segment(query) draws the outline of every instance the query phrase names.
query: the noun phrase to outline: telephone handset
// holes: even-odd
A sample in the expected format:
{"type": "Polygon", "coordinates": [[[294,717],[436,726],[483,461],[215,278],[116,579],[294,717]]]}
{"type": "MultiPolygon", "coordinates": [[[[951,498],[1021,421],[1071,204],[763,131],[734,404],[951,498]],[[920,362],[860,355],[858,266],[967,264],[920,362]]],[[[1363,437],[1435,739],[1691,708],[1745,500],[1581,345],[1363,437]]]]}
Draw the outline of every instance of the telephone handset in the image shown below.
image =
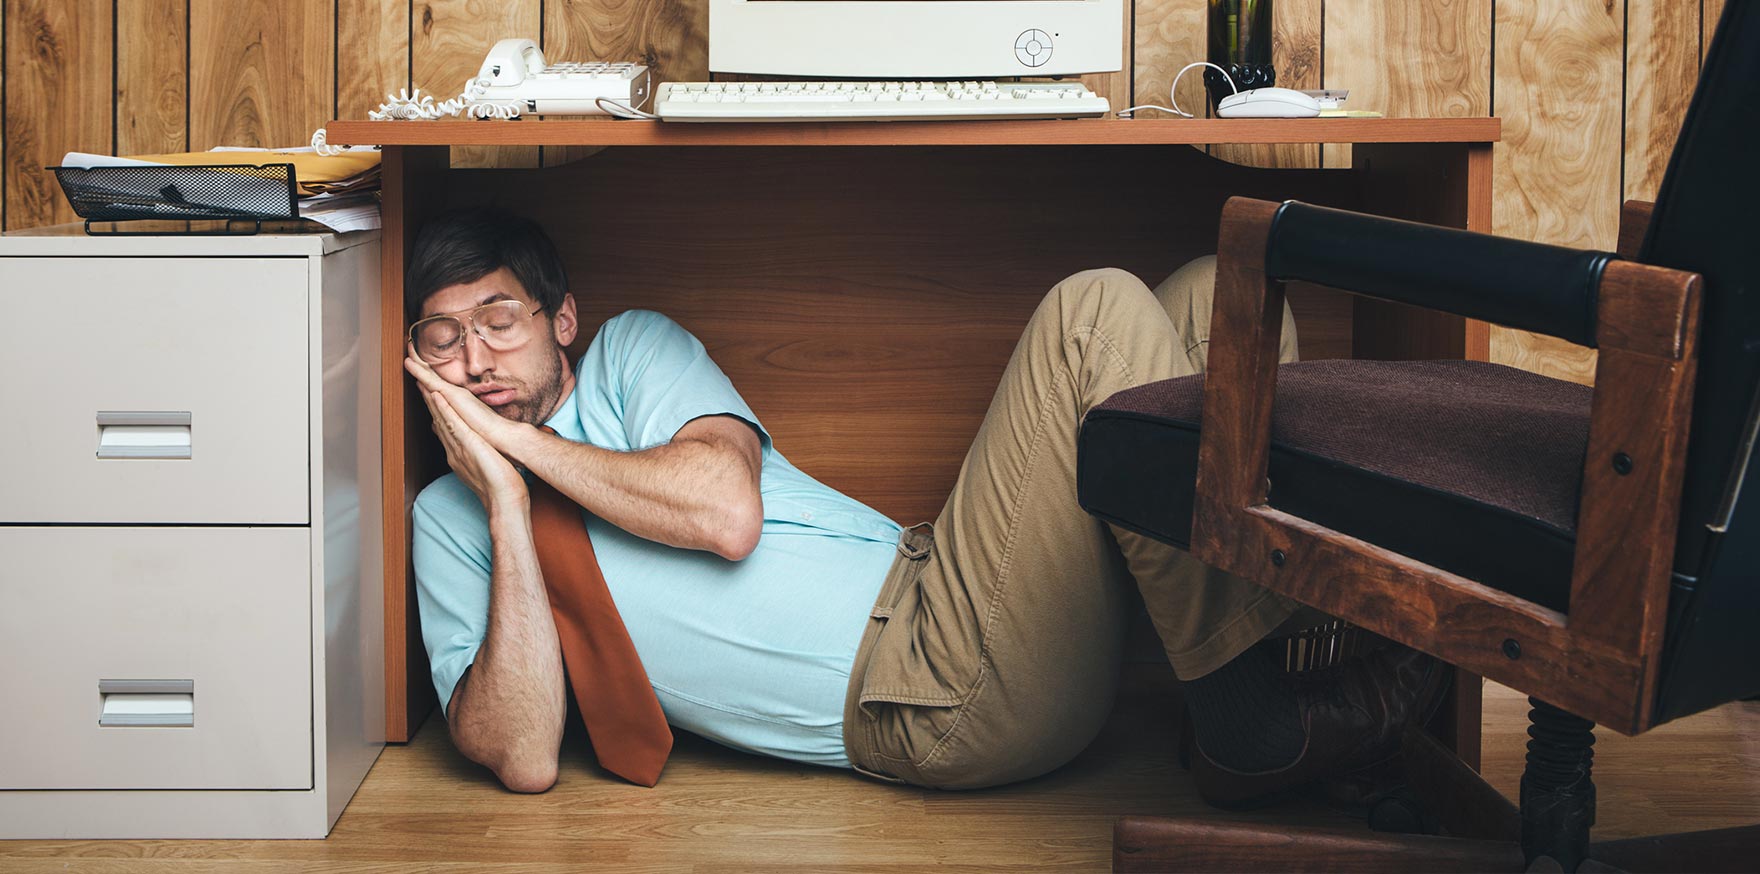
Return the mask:
{"type": "MultiPolygon", "coordinates": [[[[516,119],[526,114],[551,115],[612,115],[623,118],[655,118],[640,108],[648,99],[651,82],[650,70],[644,65],[632,63],[576,62],[548,64],[536,42],[530,39],[519,38],[499,40],[490,50],[476,76],[467,81],[460,96],[437,103],[432,95],[400,91],[367,116],[374,121],[428,119],[464,115],[479,119],[516,119]]],[[[323,128],[314,133],[312,146],[319,154],[328,155],[342,151],[325,143],[323,128]]]]}
{"type": "Polygon", "coordinates": [[[542,72],[545,67],[545,60],[539,47],[532,39],[502,39],[492,47],[482,65],[477,78],[489,80],[489,84],[495,86],[512,86],[518,84],[528,77],[542,72]]]}
{"type": "Polygon", "coordinates": [[[647,100],[649,84],[647,67],[632,63],[547,63],[537,44],[529,39],[503,39],[491,47],[473,84],[482,83],[475,94],[467,94],[467,112],[476,117],[514,117],[526,113],[549,115],[611,115],[614,108],[634,110],[647,100]]]}

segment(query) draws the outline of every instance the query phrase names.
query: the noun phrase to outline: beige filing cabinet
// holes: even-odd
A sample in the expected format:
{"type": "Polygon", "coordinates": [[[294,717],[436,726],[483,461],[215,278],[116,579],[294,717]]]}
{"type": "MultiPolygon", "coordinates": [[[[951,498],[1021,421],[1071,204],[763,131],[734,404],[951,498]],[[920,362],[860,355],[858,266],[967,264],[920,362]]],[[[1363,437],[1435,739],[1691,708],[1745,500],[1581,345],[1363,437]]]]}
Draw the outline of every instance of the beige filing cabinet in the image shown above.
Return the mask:
{"type": "Polygon", "coordinates": [[[0,353],[5,415],[0,417],[0,738],[0,838],[320,838],[328,833],[382,748],[384,734],[378,232],[306,235],[89,237],[70,226],[0,236],[0,353]]]}

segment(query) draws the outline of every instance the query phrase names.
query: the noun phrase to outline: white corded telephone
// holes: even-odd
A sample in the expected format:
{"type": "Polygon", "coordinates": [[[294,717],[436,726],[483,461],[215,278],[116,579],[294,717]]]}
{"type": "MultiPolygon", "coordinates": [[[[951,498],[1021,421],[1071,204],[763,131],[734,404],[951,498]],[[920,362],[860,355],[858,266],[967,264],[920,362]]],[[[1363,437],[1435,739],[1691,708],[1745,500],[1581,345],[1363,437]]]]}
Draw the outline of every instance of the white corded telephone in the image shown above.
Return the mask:
{"type": "MultiPolygon", "coordinates": [[[[432,119],[463,114],[476,119],[516,119],[525,114],[554,115],[613,115],[626,118],[653,118],[639,108],[647,100],[651,84],[649,69],[641,64],[590,62],[547,64],[536,42],[529,39],[504,39],[493,45],[476,76],[468,80],[460,96],[437,103],[431,95],[400,91],[367,116],[372,120],[432,119]]],[[[320,154],[333,154],[337,149],[326,144],[322,128],[313,135],[313,148],[320,154]]]]}

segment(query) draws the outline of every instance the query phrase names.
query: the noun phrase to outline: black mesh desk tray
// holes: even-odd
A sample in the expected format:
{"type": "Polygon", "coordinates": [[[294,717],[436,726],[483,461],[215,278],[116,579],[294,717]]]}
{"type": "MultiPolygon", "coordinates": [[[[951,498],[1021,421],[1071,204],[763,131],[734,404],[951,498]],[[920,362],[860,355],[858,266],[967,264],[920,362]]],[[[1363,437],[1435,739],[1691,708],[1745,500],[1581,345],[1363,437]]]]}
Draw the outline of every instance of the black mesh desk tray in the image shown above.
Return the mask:
{"type": "Polygon", "coordinates": [[[298,219],[298,193],[293,164],[287,163],[256,165],[168,165],[104,167],[51,167],[76,214],[85,219],[87,232],[92,233],[92,222],[129,222],[143,220],[226,220],[229,233],[234,220],[254,223],[250,232],[260,229],[261,221],[298,219]]]}

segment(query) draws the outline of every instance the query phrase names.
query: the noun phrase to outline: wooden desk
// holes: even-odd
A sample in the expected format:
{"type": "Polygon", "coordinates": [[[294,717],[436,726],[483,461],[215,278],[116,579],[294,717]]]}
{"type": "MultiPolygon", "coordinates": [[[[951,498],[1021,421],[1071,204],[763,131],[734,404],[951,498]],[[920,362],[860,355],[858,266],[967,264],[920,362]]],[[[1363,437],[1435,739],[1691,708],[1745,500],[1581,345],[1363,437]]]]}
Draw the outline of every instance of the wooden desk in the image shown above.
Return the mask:
{"type": "MultiPolygon", "coordinates": [[[[330,122],[331,143],[384,145],[384,416],[388,740],[406,740],[433,703],[408,570],[408,507],[420,488],[444,470],[426,415],[401,367],[405,254],[421,221],[438,210],[490,202],[528,214],[548,228],[564,254],[583,325],[579,355],[601,321],[632,306],[663,311],[699,337],[773,434],[776,446],[804,471],[906,524],[937,516],[1019,333],[1046,289],[1071,272],[1102,266],[1126,267],[1152,285],[1192,257],[1214,252],[1221,205],[1231,195],[1301,200],[1489,232],[1491,223],[1491,157],[1502,124],[1495,118],[1460,119],[1126,120],[804,124],[689,124],[594,120],[330,122]],[[1355,143],[1350,170],[1265,170],[1229,164],[1185,146],[1212,143],[1315,143],[1355,143]],[[449,145],[609,146],[586,160],[540,170],[450,170],[449,145]]],[[[1304,357],[1486,358],[1488,332],[1461,319],[1309,288],[1292,293],[1304,357]]],[[[1477,686],[1462,720],[1461,746],[1477,751],[1477,686]]]]}

